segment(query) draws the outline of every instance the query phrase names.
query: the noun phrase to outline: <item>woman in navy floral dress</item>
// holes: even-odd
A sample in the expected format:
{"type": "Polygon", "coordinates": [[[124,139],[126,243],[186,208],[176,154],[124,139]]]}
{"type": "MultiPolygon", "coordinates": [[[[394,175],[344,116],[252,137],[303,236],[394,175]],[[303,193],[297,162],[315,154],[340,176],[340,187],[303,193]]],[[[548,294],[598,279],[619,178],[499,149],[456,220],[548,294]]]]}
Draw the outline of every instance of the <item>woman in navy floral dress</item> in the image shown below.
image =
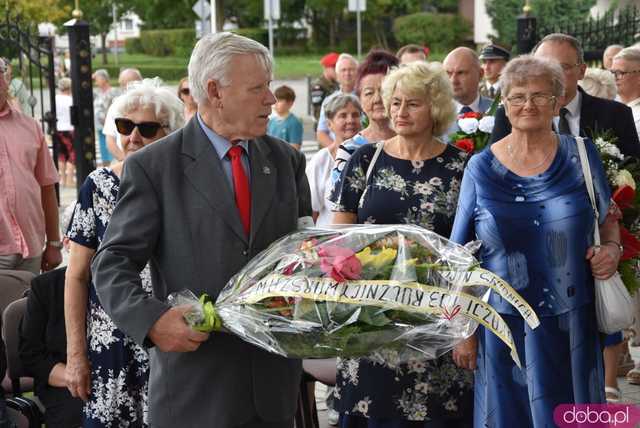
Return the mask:
{"type": "MultiPolygon", "coordinates": [[[[92,172],[82,185],[67,236],[71,241],[71,254],[67,270],[65,289],[65,317],[67,330],[68,356],[66,375],[71,394],[85,399],[83,427],[146,427],[147,403],[147,383],[149,372],[148,357],[146,351],[118,329],[103,309],[89,276],[90,261],[101,242],[116,203],[118,190],[123,164],[119,163],[110,168],[101,168],[92,172]]],[[[182,104],[170,89],[160,87],[157,81],[146,80],[131,88],[115,102],[118,132],[122,135],[122,143],[125,156],[161,138],[182,125],[182,104]]],[[[150,272],[148,266],[141,272],[142,284],[146,291],[151,292],[150,272]]]]}
{"type": "MultiPolygon", "coordinates": [[[[464,168],[468,155],[455,147],[444,144],[435,137],[443,133],[453,118],[454,112],[450,86],[442,69],[438,65],[415,63],[390,73],[383,82],[383,98],[397,136],[384,141],[378,157],[374,159],[379,144],[365,145],[356,151],[347,164],[331,198],[336,205],[334,223],[416,224],[448,237],[451,230],[464,168]],[[366,176],[373,161],[371,175],[366,176]]],[[[335,394],[342,428],[470,427],[473,402],[472,386],[473,374],[456,366],[450,353],[434,360],[414,359],[404,363],[399,363],[397,351],[387,351],[382,359],[339,359],[335,394]]]]}

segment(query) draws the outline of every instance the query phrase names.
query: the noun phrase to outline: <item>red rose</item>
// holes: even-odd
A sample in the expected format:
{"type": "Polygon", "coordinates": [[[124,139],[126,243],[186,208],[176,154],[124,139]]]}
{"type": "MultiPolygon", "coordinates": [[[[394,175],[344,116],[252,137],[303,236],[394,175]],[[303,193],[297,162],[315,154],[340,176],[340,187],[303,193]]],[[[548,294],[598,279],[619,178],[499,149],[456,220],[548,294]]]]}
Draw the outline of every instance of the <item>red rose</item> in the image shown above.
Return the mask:
{"type": "Polygon", "coordinates": [[[467,112],[461,115],[460,118],[471,118],[480,119],[482,115],[482,113],[470,111],[472,112],[467,112]]]}
{"type": "Polygon", "coordinates": [[[454,145],[468,153],[473,153],[475,146],[473,139],[467,138],[463,139],[461,139],[456,141],[454,145]]]}
{"type": "Polygon", "coordinates": [[[621,242],[623,246],[623,253],[621,256],[620,260],[623,261],[635,258],[640,254],[640,241],[631,233],[627,229],[621,225],[620,230],[621,242]]]}
{"type": "Polygon", "coordinates": [[[362,266],[354,251],[350,249],[333,245],[328,245],[317,250],[320,257],[320,267],[323,272],[331,277],[338,282],[342,282],[348,279],[359,279],[362,270],[362,266]]]}
{"type": "Polygon", "coordinates": [[[612,197],[620,209],[625,210],[623,209],[631,208],[635,199],[635,191],[632,187],[628,185],[624,185],[624,186],[617,188],[612,197]]]}

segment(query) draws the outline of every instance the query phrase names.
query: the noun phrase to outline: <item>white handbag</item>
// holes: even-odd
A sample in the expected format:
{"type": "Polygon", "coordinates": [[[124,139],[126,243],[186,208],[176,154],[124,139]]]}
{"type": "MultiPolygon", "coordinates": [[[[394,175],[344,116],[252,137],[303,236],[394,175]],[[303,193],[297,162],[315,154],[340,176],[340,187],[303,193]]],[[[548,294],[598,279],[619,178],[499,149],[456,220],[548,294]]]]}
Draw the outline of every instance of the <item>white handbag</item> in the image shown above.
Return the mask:
{"type": "MultiPolygon", "coordinates": [[[[621,278],[617,271],[613,276],[605,280],[594,279],[595,291],[595,303],[598,328],[602,333],[610,334],[618,332],[628,327],[633,323],[634,317],[634,308],[632,299],[621,278]]],[[[595,215],[596,223],[594,230],[594,244],[597,248],[601,243],[598,222],[599,213],[597,209],[591,171],[584,142],[581,137],[576,137],[576,142],[579,154],[586,186],[595,215]]]]}

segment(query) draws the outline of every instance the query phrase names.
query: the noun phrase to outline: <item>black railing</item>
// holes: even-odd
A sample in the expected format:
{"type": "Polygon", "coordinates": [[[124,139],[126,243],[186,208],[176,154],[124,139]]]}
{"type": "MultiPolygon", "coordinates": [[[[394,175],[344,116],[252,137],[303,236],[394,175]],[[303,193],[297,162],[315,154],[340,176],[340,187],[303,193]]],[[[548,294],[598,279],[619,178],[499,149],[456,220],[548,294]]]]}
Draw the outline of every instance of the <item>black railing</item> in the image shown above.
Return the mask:
{"type": "Polygon", "coordinates": [[[583,22],[575,23],[568,23],[556,26],[540,27],[537,33],[539,39],[548,34],[558,32],[572,35],[581,42],[585,55],[585,61],[589,63],[600,63],[603,53],[607,46],[614,44],[619,44],[625,46],[630,46],[640,41],[640,12],[636,6],[629,6],[620,10],[607,12],[603,16],[589,19],[583,22]]]}

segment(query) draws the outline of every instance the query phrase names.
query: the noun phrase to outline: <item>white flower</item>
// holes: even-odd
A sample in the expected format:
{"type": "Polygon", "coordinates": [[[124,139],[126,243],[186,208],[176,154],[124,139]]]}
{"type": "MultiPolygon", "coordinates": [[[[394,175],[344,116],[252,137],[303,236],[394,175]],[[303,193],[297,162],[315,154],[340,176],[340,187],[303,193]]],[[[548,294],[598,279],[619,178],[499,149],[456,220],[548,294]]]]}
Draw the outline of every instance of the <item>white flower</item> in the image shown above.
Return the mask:
{"type": "Polygon", "coordinates": [[[621,187],[625,186],[629,186],[635,190],[636,190],[636,183],[631,173],[628,170],[624,169],[623,170],[619,170],[615,178],[615,185],[621,187]]]}
{"type": "Polygon", "coordinates": [[[601,149],[602,153],[621,160],[625,159],[616,145],[610,143],[606,143],[602,145],[601,149]]]}
{"type": "Polygon", "coordinates": [[[461,130],[465,133],[467,134],[471,134],[475,133],[478,129],[479,123],[477,119],[473,118],[463,118],[458,120],[458,125],[461,130]]]}
{"type": "Polygon", "coordinates": [[[366,416],[368,413],[368,408],[371,401],[368,396],[363,398],[365,399],[359,401],[355,406],[354,408],[354,412],[358,412],[361,413],[366,416]]]}
{"type": "Polygon", "coordinates": [[[426,366],[425,362],[414,358],[413,358],[408,361],[408,368],[409,373],[424,373],[426,370],[426,366]]]}
{"type": "Polygon", "coordinates": [[[415,182],[414,185],[414,189],[413,189],[415,194],[424,195],[430,195],[433,191],[432,192],[432,187],[426,182],[415,182]]]}
{"type": "Polygon", "coordinates": [[[485,133],[491,133],[494,127],[495,120],[494,116],[485,116],[480,119],[479,124],[479,130],[485,133]]]}
{"type": "Polygon", "coordinates": [[[429,180],[429,184],[430,184],[433,186],[441,186],[443,183],[441,178],[439,177],[433,177],[429,180]]]}

